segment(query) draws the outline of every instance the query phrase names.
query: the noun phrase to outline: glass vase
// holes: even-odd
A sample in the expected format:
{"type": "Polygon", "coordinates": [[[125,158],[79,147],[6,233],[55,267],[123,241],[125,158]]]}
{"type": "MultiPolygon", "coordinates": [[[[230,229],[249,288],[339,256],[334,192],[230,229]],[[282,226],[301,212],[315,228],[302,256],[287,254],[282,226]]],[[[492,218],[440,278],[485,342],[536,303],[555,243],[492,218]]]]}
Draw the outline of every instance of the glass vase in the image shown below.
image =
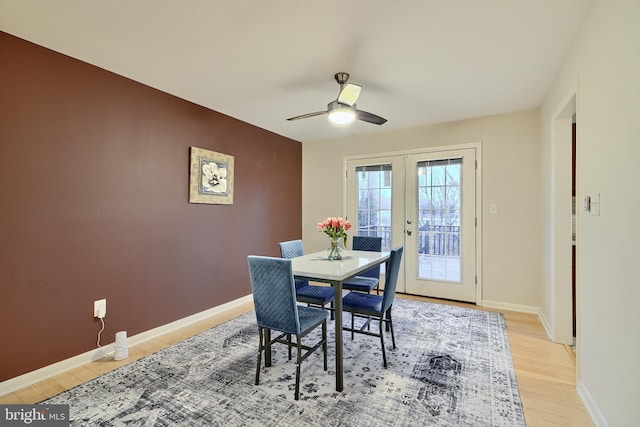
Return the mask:
{"type": "Polygon", "coordinates": [[[339,246],[340,238],[334,238],[336,239],[331,239],[331,245],[328,250],[328,259],[331,260],[341,260],[342,258],[342,248],[339,246]]]}

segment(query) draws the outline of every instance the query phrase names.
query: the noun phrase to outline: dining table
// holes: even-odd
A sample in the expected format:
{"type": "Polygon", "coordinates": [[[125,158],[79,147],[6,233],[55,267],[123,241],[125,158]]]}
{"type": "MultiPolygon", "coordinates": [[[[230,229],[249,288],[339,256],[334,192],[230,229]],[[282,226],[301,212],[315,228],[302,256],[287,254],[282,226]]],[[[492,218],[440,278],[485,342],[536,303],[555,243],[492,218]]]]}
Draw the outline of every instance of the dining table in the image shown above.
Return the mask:
{"type": "MultiPolygon", "coordinates": [[[[343,391],[343,344],[342,305],[342,286],[344,282],[368,270],[384,263],[388,265],[390,252],[382,252],[343,250],[341,260],[328,260],[327,251],[316,252],[297,257],[291,258],[293,274],[295,279],[305,279],[310,281],[327,283],[334,287],[336,297],[334,303],[335,331],[335,359],[336,391],[343,391]]],[[[266,361],[270,361],[270,357],[265,357],[266,361]]]]}

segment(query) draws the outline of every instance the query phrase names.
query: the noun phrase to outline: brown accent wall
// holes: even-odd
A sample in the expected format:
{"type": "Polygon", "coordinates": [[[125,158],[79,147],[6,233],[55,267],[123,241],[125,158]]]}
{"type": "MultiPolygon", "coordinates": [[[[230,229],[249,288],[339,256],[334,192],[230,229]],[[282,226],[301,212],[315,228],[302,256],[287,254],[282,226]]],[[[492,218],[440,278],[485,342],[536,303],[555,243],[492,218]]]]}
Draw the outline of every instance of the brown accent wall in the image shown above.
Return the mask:
{"type": "Polygon", "coordinates": [[[0,382],[95,348],[100,323],[93,317],[93,300],[107,298],[107,312],[103,343],[113,342],[116,331],[127,330],[130,336],[250,294],[246,255],[251,254],[278,256],[277,241],[301,237],[301,144],[74,59],[0,32],[0,194],[0,382]],[[188,204],[189,146],[195,146],[235,156],[235,193],[233,206],[188,204]]]}

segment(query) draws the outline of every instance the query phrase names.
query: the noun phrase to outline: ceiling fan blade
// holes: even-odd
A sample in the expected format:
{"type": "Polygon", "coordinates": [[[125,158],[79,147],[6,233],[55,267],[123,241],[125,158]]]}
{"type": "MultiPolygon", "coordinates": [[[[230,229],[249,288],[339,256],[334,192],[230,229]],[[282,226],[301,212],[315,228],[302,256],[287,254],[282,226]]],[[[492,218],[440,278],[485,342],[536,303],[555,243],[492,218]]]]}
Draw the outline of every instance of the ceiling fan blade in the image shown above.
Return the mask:
{"type": "Polygon", "coordinates": [[[325,114],[327,114],[327,111],[320,111],[318,112],[310,113],[292,117],[287,119],[289,121],[297,120],[307,118],[325,114]]]}
{"type": "Polygon", "coordinates": [[[361,91],[362,87],[356,84],[349,83],[344,85],[339,94],[337,101],[340,103],[350,106],[354,105],[361,91]]]}
{"type": "Polygon", "coordinates": [[[387,122],[387,119],[381,117],[371,113],[364,111],[360,110],[356,110],[356,118],[362,121],[363,121],[379,125],[381,125],[387,122]]]}

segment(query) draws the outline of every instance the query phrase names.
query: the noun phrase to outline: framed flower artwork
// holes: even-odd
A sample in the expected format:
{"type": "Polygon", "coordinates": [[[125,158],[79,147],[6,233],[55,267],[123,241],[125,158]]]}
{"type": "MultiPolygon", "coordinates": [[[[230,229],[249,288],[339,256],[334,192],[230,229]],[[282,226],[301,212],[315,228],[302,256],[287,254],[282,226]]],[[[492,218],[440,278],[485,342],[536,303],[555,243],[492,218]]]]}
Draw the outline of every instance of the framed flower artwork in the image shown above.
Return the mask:
{"type": "Polygon", "coordinates": [[[190,165],[189,198],[189,203],[218,204],[222,204],[233,205],[234,164],[234,157],[229,155],[195,147],[190,147],[190,165]]]}

